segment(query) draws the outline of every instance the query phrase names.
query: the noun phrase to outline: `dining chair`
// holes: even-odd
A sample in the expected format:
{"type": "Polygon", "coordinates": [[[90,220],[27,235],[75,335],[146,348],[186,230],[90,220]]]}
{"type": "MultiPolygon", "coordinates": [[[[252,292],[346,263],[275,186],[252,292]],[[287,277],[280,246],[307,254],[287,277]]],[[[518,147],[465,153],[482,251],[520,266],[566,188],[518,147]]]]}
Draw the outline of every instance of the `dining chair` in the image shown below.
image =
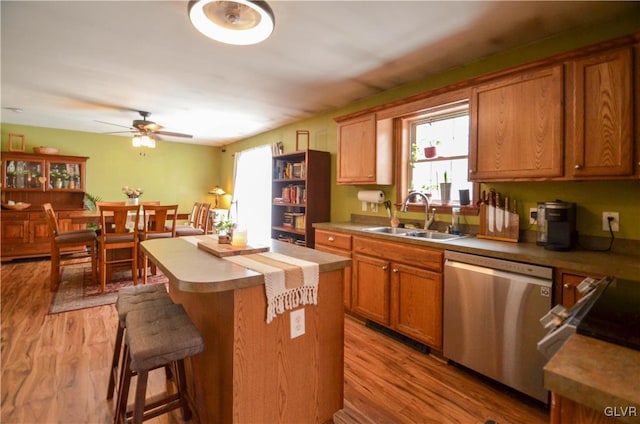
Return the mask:
{"type": "MultiPolygon", "coordinates": [[[[176,226],[178,210],[178,205],[143,205],[143,228],[139,236],[140,241],[163,238],[171,238],[176,237],[176,226]]],[[[142,260],[143,276],[143,284],[147,284],[148,257],[139,249],[139,255],[142,260]]],[[[152,263],[152,274],[156,273],[155,265],[152,263]]]]}
{"type": "Polygon", "coordinates": [[[59,224],[54,209],[50,203],[44,203],[43,207],[46,217],[51,245],[51,275],[50,280],[51,290],[54,291],[58,288],[60,281],[60,277],[63,258],[62,254],[64,250],[71,248],[88,248],[91,262],[92,272],[92,281],[97,282],[97,236],[95,231],[90,229],[61,232],[59,228],[59,224]]]}
{"type": "Polygon", "coordinates": [[[180,237],[185,236],[190,236],[203,235],[207,234],[209,226],[209,212],[211,208],[211,203],[201,203],[197,211],[197,212],[191,214],[195,216],[194,222],[190,224],[182,225],[177,226],[176,231],[176,236],[180,237]]]}
{"type": "Polygon", "coordinates": [[[100,209],[100,220],[101,228],[99,241],[100,255],[99,263],[101,288],[104,293],[107,279],[107,267],[131,262],[132,279],[135,286],[137,284],[138,254],[137,250],[139,238],[135,223],[139,223],[139,217],[140,207],[137,205],[103,205],[100,209]],[[129,255],[115,251],[130,249],[129,255]]]}

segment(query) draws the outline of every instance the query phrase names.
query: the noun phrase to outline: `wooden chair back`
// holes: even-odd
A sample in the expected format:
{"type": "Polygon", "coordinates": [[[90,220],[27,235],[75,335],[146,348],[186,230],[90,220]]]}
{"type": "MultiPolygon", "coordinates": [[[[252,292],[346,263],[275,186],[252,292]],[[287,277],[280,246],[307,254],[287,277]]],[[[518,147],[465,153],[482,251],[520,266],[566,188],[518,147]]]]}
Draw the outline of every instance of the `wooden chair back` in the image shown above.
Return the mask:
{"type": "Polygon", "coordinates": [[[100,271],[100,281],[104,292],[107,280],[107,267],[127,263],[131,263],[132,278],[135,286],[137,284],[138,270],[138,245],[139,237],[137,227],[139,221],[140,207],[137,205],[102,205],[100,209],[100,221],[101,225],[100,238],[100,259],[99,263],[100,271]],[[108,252],[117,249],[130,249],[130,255],[125,256],[109,255],[108,252]],[[127,225],[130,221],[132,225],[127,225]]]}
{"type": "Polygon", "coordinates": [[[46,217],[48,227],[50,236],[53,242],[55,238],[59,233],[59,226],[55,212],[52,207],[51,203],[44,203],[43,207],[46,217]]]}
{"type": "MultiPolygon", "coordinates": [[[[136,223],[139,222],[139,217],[140,207],[137,205],[102,205],[100,210],[101,237],[105,242],[110,238],[115,240],[115,237],[127,236],[129,238],[135,238],[137,242],[137,231],[131,231],[127,224],[130,222],[136,223]]],[[[132,227],[135,228],[135,223],[132,227]]]]}
{"type": "Polygon", "coordinates": [[[122,206],[126,205],[126,202],[124,201],[117,202],[117,201],[112,202],[98,201],[96,203],[95,201],[97,211],[100,211],[102,206],[122,206]]]}
{"type": "Polygon", "coordinates": [[[143,208],[143,219],[144,227],[142,233],[141,239],[146,240],[150,238],[169,237],[176,237],[176,228],[178,209],[178,204],[175,205],[145,205],[143,208]]]}
{"type": "Polygon", "coordinates": [[[196,225],[193,227],[203,230],[206,235],[208,233],[209,225],[209,215],[211,207],[211,203],[202,203],[200,209],[198,213],[198,219],[196,225]]]}
{"type": "Polygon", "coordinates": [[[187,225],[191,226],[195,228],[197,224],[200,209],[202,205],[202,203],[198,202],[194,202],[191,213],[190,214],[188,220],[187,225]]]}

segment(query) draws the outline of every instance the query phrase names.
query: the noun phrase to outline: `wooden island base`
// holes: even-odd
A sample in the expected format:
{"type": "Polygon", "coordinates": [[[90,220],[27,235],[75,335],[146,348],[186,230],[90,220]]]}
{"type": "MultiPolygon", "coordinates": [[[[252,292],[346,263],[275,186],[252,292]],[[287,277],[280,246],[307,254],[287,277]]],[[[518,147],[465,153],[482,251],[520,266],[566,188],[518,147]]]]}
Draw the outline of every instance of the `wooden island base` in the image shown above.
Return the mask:
{"type": "Polygon", "coordinates": [[[277,316],[270,324],[266,324],[266,298],[264,285],[227,291],[208,293],[182,291],[170,284],[170,295],[174,301],[183,305],[205,340],[205,351],[193,359],[192,387],[200,421],[206,423],[322,423],[331,421],[334,413],[343,408],[344,328],[342,270],[320,272],[318,306],[305,306],[305,335],[290,339],[290,311],[277,316]]]}

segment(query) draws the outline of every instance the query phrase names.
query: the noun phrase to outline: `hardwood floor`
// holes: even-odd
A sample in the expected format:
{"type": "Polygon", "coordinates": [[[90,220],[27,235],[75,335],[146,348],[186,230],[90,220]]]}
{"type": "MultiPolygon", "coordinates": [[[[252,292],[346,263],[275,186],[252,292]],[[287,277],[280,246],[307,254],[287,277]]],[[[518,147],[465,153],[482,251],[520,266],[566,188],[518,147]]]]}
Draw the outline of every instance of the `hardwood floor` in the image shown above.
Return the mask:
{"type": "MultiPolygon", "coordinates": [[[[49,261],[33,261],[3,264],[0,270],[1,286],[1,423],[112,423],[113,402],[105,400],[109,368],[118,317],[112,305],[47,316],[51,295],[49,289],[49,261]]],[[[458,368],[447,365],[437,358],[424,354],[364,326],[360,322],[348,317],[345,322],[345,408],[335,418],[336,423],[484,423],[489,419],[501,424],[546,423],[550,419],[547,411],[458,368]]],[[[166,388],[163,370],[158,370],[150,378],[150,391],[154,394],[162,393],[166,388]]],[[[152,419],[150,423],[181,423],[178,410],[173,413],[152,419]]]]}

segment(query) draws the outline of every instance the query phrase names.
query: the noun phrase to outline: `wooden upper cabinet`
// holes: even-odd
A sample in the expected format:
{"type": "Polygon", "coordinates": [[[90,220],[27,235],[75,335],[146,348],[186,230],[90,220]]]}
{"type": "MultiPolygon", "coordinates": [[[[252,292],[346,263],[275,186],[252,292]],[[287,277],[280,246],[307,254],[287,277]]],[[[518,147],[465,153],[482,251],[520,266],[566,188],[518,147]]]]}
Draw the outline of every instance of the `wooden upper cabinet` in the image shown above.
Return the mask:
{"type": "Polygon", "coordinates": [[[351,185],[368,184],[380,184],[385,185],[392,184],[392,157],[392,119],[377,121],[374,113],[338,122],[337,176],[335,181],[339,184],[351,185]]]}
{"type": "Polygon", "coordinates": [[[471,125],[469,163],[469,178],[474,181],[490,181],[546,179],[561,177],[563,172],[563,75],[562,65],[528,71],[508,76],[472,88],[471,107],[471,125]]]}
{"type": "Polygon", "coordinates": [[[634,173],[633,94],[633,52],[631,47],[625,49],[597,54],[569,62],[567,66],[567,146],[568,150],[567,175],[575,178],[629,176],[634,173]]]}

